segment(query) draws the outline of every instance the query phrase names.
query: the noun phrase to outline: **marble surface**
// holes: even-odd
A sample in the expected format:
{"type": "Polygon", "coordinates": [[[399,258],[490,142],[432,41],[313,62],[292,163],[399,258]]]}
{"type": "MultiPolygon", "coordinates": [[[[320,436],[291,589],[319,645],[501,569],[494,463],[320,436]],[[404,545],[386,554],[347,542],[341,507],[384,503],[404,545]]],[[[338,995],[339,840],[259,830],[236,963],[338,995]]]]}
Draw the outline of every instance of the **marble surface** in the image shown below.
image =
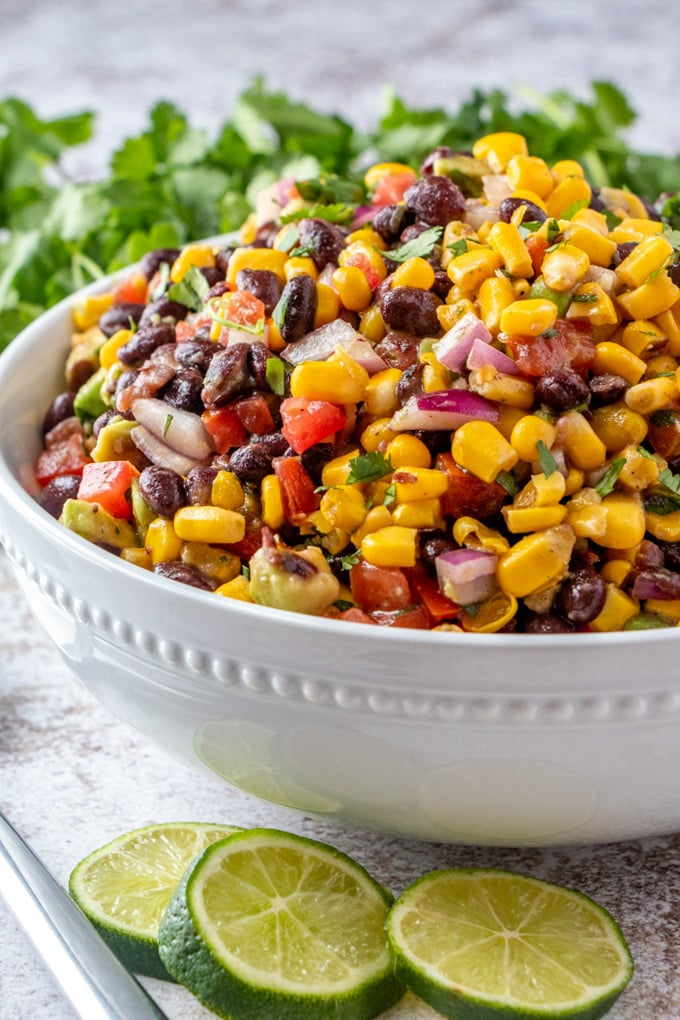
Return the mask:
{"type": "MultiPolygon", "coordinates": [[[[264,72],[269,84],[368,126],[380,115],[380,83],[389,82],[410,102],[429,105],[461,102],[475,85],[509,87],[520,81],[544,90],[565,87],[585,96],[594,76],[619,82],[641,116],[630,138],[640,147],[661,151],[680,150],[680,123],[674,114],[680,5],[656,2],[549,3],[482,0],[433,1],[423,8],[400,0],[297,3],[203,1],[190,9],[178,0],[106,4],[98,0],[0,0],[0,96],[18,94],[47,116],[88,108],[98,111],[98,138],[71,157],[73,174],[84,176],[101,172],[113,147],[128,133],[142,129],[148,107],[160,97],[174,99],[197,124],[212,128],[222,121],[252,73],[264,72]]],[[[0,554],[0,804],[62,884],[79,858],[122,832],[156,821],[195,819],[280,827],[325,840],[353,855],[396,894],[425,870],[456,865],[502,866],[570,885],[597,898],[619,920],[638,966],[632,984],[610,1014],[612,1020],[678,1020],[680,1016],[680,835],[610,846],[541,850],[478,849],[425,844],[343,829],[270,806],[174,762],[95,703],[63,665],[30,614],[0,554]]],[[[74,1015],[0,899],[0,1020],[71,1020],[74,1015]]],[[[182,989],[149,980],[147,985],[172,1020],[195,1020],[209,1015],[182,989]]],[[[409,997],[387,1014],[394,1020],[423,1020],[436,1014],[409,997]]]]}

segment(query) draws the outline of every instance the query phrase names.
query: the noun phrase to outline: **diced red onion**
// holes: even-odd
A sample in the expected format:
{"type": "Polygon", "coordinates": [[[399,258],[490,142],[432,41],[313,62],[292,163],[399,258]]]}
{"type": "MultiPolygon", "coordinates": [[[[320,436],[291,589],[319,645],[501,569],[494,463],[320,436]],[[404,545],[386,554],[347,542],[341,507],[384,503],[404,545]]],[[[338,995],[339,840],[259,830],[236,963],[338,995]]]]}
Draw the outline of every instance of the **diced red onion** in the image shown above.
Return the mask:
{"type": "Polygon", "coordinates": [[[328,286],[332,286],[332,276],[334,272],[338,267],[335,263],[329,262],[320,272],[316,282],[319,284],[324,284],[328,286]]]}
{"type": "Polygon", "coordinates": [[[499,420],[498,406],[482,397],[467,390],[454,389],[413,396],[392,416],[388,427],[394,431],[420,429],[429,430],[453,430],[468,421],[478,419],[494,423],[499,420]]]}
{"type": "Polygon", "coordinates": [[[641,571],[636,576],[631,593],[634,598],[644,600],[648,599],[669,600],[680,599],[680,574],[660,567],[641,571]]]}
{"type": "Polygon", "coordinates": [[[357,207],[351,226],[351,230],[356,230],[364,226],[372,221],[379,207],[372,205],[366,205],[357,207]]]}
{"type": "Polygon", "coordinates": [[[136,421],[168,448],[193,461],[200,462],[204,460],[214,452],[210,436],[199,416],[191,412],[177,408],[157,398],[141,398],[133,402],[131,409],[136,421]]]}
{"type": "Polygon", "coordinates": [[[498,555],[480,550],[460,549],[443,553],[434,559],[439,588],[450,599],[460,605],[467,605],[483,601],[491,596],[497,589],[496,569],[498,561],[498,555]]]}
{"type": "Polygon", "coordinates": [[[500,372],[507,375],[514,375],[519,374],[517,363],[510,357],[489,343],[477,338],[473,343],[466,361],[466,368],[473,370],[480,369],[488,365],[500,372]]]}
{"type": "Polygon", "coordinates": [[[454,371],[461,371],[476,339],[490,345],[493,338],[483,322],[473,312],[469,312],[464,315],[446,332],[442,338],[432,345],[432,350],[438,360],[446,367],[454,371]]]}
{"type": "Polygon", "coordinates": [[[388,365],[375,351],[370,342],[349,323],[339,318],[320,327],[283,349],[280,356],[290,363],[296,365],[306,361],[314,361],[325,360],[333,354],[337,346],[341,346],[347,353],[371,374],[385,369],[388,365]]]}
{"type": "Polygon", "coordinates": [[[489,202],[491,206],[498,208],[503,199],[511,196],[513,189],[506,175],[494,173],[482,176],[482,185],[485,199],[489,202]]]}
{"type": "Polygon", "coordinates": [[[497,222],[499,218],[499,213],[497,209],[478,199],[469,198],[466,202],[466,210],[463,221],[475,231],[479,229],[485,222],[497,222]]]}
{"type": "Polygon", "coordinates": [[[241,329],[234,327],[223,327],[220,339],[220,343],[224,346],[228,346],[238,343],[246,343],[250,344],[259,343],[263,343],[268,345],[269,337],[269,325],[265,324],[263,332],[259,333],[253,333],[247,330],[241,329]]]}
{"type": "Polygon", "coordinates": [[[583,282],[597,282],[607,294],[611,294],[615,293],[619,282],[615,271],[607,268],[595,265],[591,265],[583,278],[583,282]]]}
{"type": "Polygon", "coordinates": [[[140,451],[155,465],[168,468],[185,477],[192,468],[198,466],[204,462],[183,455],[174,450],[143,426],[139,425],[131,430],[131,439],[140,451]]]}

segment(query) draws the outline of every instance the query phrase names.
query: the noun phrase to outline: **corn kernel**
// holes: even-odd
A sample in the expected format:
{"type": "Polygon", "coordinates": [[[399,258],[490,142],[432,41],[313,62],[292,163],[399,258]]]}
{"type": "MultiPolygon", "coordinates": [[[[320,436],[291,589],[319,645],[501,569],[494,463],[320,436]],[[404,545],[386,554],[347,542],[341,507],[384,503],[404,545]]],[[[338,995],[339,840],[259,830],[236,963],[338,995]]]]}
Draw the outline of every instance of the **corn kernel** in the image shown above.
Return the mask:
{"type": "Polygon", "coordinates": [[[308,361],[296,366],[290,376],[290,388],[292,397],[305,397],[315,400],[325,400],[336,404],[355,403],[362,399],[369,377],[365,369],[356,362],[352,362],[361,372],[350,371],[343,360],[333,360],[334,356],[330,359],[318,362],[308,361]]]}
{"type": "Polygon", "coordinates": [[[460,618],[465,631],[475,633],[493,633],[497,632],[507,625],[517,613],[518,603],[514,596],[499,591],[483,602],[474,615],[464,612],[460,618]]]}
{"type": "Polygon", "coordinates": [[[153,561],[150,552],[146,548],[132,547],[126,547],[121,550],[120,555],[121,559],[143,569],[151,570],[153,567],[153,561]]]}
{"type": "Polygon", "coordinates": [[[327,462],[322,469],[322,485],[327,486],[345,485],[351,469],[350,462],[362,454],[360,449],[353,449],[348,452],[327,462]]]}
{"type": "Polygon", "coordinates": [[[521,533],[535,532],[561,524],[567,515],[567,508],[562,505],[540,507],[502,507],[502,513],[509,531],[514,534],[521,533]]]}
{"type": "Polygon", "coordinates": [[[642,442],[647,434],[648,426],[645,418],[636,412],[632,411],[622,400],[596,409],[591,413],[591,424],[594,431],[605,445],[608,454],[616,453],[630,444],[638,444],[642,442]]]}
{"type": "Polygon", "coordinates": [[[533,156],[518,155],[512,156],[507,165],[506,174],[513,189],[529,189],[535,192],[542,198],[546,198],[553,189],[554,180],[549,168],[543,159],[533,156]]]}
{"type": "Polygon", "coordinates": [[[173,283],[179,283],[191,267],[215,267],[215,256],[211,246],[197,243],[185,246],[175,260],[170,270],[170,278],[173,283]]]}
{"type": "Polygon", "coordinates": [[[373,343],[377,343],[385,337],[387,330],[380,309],[377,304],[372,304],[360,314],[359,332],[367,339],[373,343]]]}
{"type": "Polygon", "coordinates": [[[616,243],[589,226],[581,223],[572,223],[564,230],[564,236],[569,245],[582,250],[588,257],[590,263],[602,267],[608,267],[616,248],[616,243]]]}
{"type": "Polygon", "coordinates": [[[418,533],[417,529],[394,525],[390,525],[365,535],[361,543],[361,553],[367,562],[376,566],[410,567],[415,565],[416,559],[416,545],[418,533]]]}
{"type": "Polygon", "coordinates": [[[413,287],[427,291],[433,286],[435,279],[434,268],[422,257],[413,257],[403,262],[393,273],[390,282],[390,287],[405,286],[413,287]]]}
{"type": "Polygon", "coordinates": [[[152,521],[147,530],[145,541],[145,548],[150,555],[153,564],[175,560],[181,556],[182,542],[174,529],[172,521],[159,517],[152,521]]]}
{"type": "Polygon", "coordinates": [[[676,623],[680,621],[680,600],[676,599],[649,599],[645,601],[645,611],[657,614],[676,623]]]}
{"type": "Polygon", "coordinates": [[[611,559],[603,564],[600,570],[600,574],[603,580],[620,588],[624,585],[630,576],[632,567],[628,561],[621,559],[611,559]]]}
{"type": "Polygon", "coordinates": [[[338,256],[338,265],[343,268],[354,265],[353,259],[358,256],[363,264],[367,264],[374,273],[380,283],[387,277],[387,268],[384,260],[380,252],[370,245],[362,241],[355,241],[343,249],[338,256]]]}
{"type": "Polygon", "coordinates": [[[553,326],[557,318],[557,306],[551,301],[544,299],[526,299],[515,301],[506,307],[501,313],[500,324],[502,332],[509,334],[522,334],[536,336],[553,326]]]}
{"type": "Polygon", "coordinates": [[[619,474],[617,482],[627,489],[633,492],[640,492],[657,483],[660,469],[659,464],[656,459],[644,455],[636,445],[631,445],[624,448],[621,452],[625,458],[625,462],[619,474]]]}
{"type": "Polygon", "coordinates": [[[526,410],[534,404],[534,386],[530,381],[519,376],[498,372],[491,364],[470,372],[468,380],[470,390],[490,400],[503,404],[507,404],[526,410]]]}
{"type": "Polygon", "coordinates": [[[132,330],[128,329],[120,329],[115,333],[103,344],[99,350],[99,363],[102,368],[110,369],[116,363],[118,350],[127,343],[132,338],[133,334],[132,330]]]}
{"type": "Polygon", "coordinates": [[[545,283],[554,290],[560,291],[568,291],[575,287],[583,278],[590,268],[590,261],[586,252],[572,244],[565,242],[545,253],[541,269],[545,283]]]}
{"type": "Polygon", "coordinates": [[[240,574],[231,580],[219,586],[215,591],[215,593],[224,597],[230,598],[250,603],[254,602],[250,594],[248,581],[244,575],[240,574]]]}
{"type": "Polygon", "coordinates": [[[512,132],[496,132],[485,135],[474,142],[472,151],[475,158],[486,161],[494,173],[503,173],[513,156],[528,156],[528,150],[526,140],[522,135],[512,132]]]}
{"type": "Polygon", "coordinates": [[[453,526],[453,536],[456,543],[467,548],[489,552],[501,555],[507,552],[510,547],[508,540],[498,531],[489,527],[471,516],[464,516],[455,520],[453,526]]]}
{"type": "Polygon", "coordinates": [[[316,287],[316,296],[317,298],[314,325],[315,329],[334,320],[338,317],[340,304],[338,295],[334,289],[327,284],[317,282],[316,287]]]}
{"type": "Polygon", "coordinates": [[[360,440],[363,449],[369,452],[376,452],[380,447],[388,444],[399,434],[389,429],[391,417],[383,417],[375,420],[364,429],[361,435],[360,440]]]}
{"type": "Polygon", "coordinates": [[[571,225],[577,224],[589,228],[604,237],[608,237],[609,231],[606,216],[601,212],[586,207],[578,210],[572,217],[570,222],[570,226],[564,229],[569,230],[571,225]]]}
{"type": "Polygon", "coordinates": [[[389,526],[393,523],[392,515],[389,509],[385,506],[381,504],[371,508],[368,512],[361,526],[351,534],[351,538],[352,542],[356,548],[360,548],[363,539],[368,535],[381,530],[389,526]]]}
{"type": "Polygon", "coordinates": [[[322,496],[319,509],[334,528],[339,528],[347,532],[352,532],[361,526],[368,512],[363,495],[359,488],[351,486],[329,488],[322,496]]]}
{"type": "Polygon", "coordinates": [[[269,329],[268,334],[268,346],[273,352],[277,352],[283,350],[286,344],[276,324],[272,318],[268,324],[269,329]]]}
{"type": "Polygon", "coordinates": [[[398,384],[402,376],[402,371],[396,368],[388,368],[371,375],[366,384],[364,394],[364,405],[366,410],[371,416],[384,417],[393,414],[400,405],[396,392],[398,384]]]}
{"type": "Polygon", "coordinates": [[[301,256],[293,256],[288,258],[284,266],[284,270],[286,279],[288,281],[297,276],[304,275],[309,276],[314,280],[318,279],[319,272],[312,258],[301,256]]]}
{"type": "Polygon", "coordinates": [[[641,415],[648,416],[655,411],[666,407],[678,397],[678,390],[675,378],[661,377],[643,381],[629,388],[626,393],[624,399],[627,406],[641,415]]]}
{"type": "Polygon", "coordinates": [[[678,320],[680,311],[680,307],[677,303],[669,309],[655,317],[655,323],[667,338],[667,343],[663,352],[676,357],[680,356],[680,323],[678,320]]]}
{"type": "Polygon", "coordinates": [[[348,246],[356,242],[361,242],[371,248],[376,249],[381,251],[386,249],[386,243],[380,234],[371,227],[364,227],[351,232],[345,239],[345,245],[348,246]]]}
{"type": "Polygon", "coordinates": [[[489,248],[475,247],[475,249],[457,256],[450,262],[447,268],[447,273],[452,282],[465,293],[476,291],[484,280],[494,275],[496,271],[502,267],[503,263],[502,257],[495,251],[489,248]]]}
{"type": "MultiPolygon", "coordinates": [[[[676,358],[666,354],[653,356],[647,361],[646,366],[645,378],[654,378],[660,375],[677,372],[678,363],[676,358]]],[[[676,385],[678,385],[678,379],[676,375],[676,385]]]]}
{"type": "Polygon", "coordinates": [[[243,539],[245,532],[245,518],[241,513],[215,506],[187,506],[178,510],[173,519],[173,526],[178,537],[185,541],[197,541],[212,544],[232,544],[243,539]]]}
{"type": "Polygon", "coordinates": [[[448,477],[443,471],[422,467],[409,466],[396,469],[392,476],[397,503],[404,503],[419,500],[424,500],[441,497],[448,490],[448,477]]]}
{"type": "Polygon", "coordinates": [[[606,512],[606,531],[599,541],[602,546],[613,549],[625,549],[642,541],[646,530],[644,510],[639,500],[635,496],[615,492],[603,499],[601,504],[606,512]]]}
{"type": "Polygon", "coordinates": [[[604,464],[606,457],[606,449],[605,445],[586,418],[578,411],[572,410],[560,416],[557,425],[557,442],[562,444],[572,465],[581,470],[587,471],[592,470],[604,464]]]}
{"type": "Polygon", "coordinates": [[[110,292],[105,294],[89,295],[74,301],[72,312],[75,327],[80,333],[97,326],[102,315],[113,306],[115,298],[114,294],[110,292]]]}
{"type": "Polygon", "coordinates": [[[214,478],[211,491],[211,501],[213,505],[234,511],[244,504],[244,491],[238,478],[234,473],[227,470],[220,470],[214,478]]]}
{"type": "Polygon", "coordinates": [[[332,273],[332,284],[336,291],[342,304],[346,309],[361,312],[369,305],[371,298],[371,289],[366,276],[362,270],[354,266],[339,267],[332,273]]]}
{"type": "Polygon", "coordinates": [[[665,237],[657,235],[649,237],[637,244],[627,257],[622,260],[615,270],[616,275],[621,284],[632,289],[641,286],[651,274],[655,273],[667,264],[668,260],[673,256],[673,247],[665,237]]]}
{"type": "Polygon", "coordinates": [[[609,583],[607,589],[604,606],[600,613],[590,624],[591,629],[598,632],[607,632],[620,631],[628,620],[639,612],[639,602],[622,591],[614,585],[609,583]]]}
{"type": "Polygon", "coordinates": [[[515,293],[512,284],[508,278],[502,275],[498,276],[495,275],[484,280],[480,286],[477,296],[480,317],[491,334],[495,337],[500,330],[502,311],[515,301],[515,293]]]}
{"type": "Polygon", "coordinates": [[[396,162],[380,162],[369,167],[364,176],[364,184],[367,190],[372,190],[379,182],[383,178],[390,175],[412,174],[415,180],[416,176],[415,171],[409,166],[405,164],[396,162]]]}
{"type": "Polygon", "coordinates": [[[232,252],[227,268],[226,281],[232,289],[236,287],[236,278],[239,271],[243,269],[268,270],[275,273],[283,285],[286,281],[285,268],[289,253],[273,248],[261,248],[239,247],[232,252]]]}
{"type": "Polygon", "coordinates": [[[567,506],[567,516],[566,520],[577,538],[589,539],[598,543],[606,533],[607,525],[607,511],[600,503],[586,504],[574,504],[573,500],[567,506]]]}
{"type": "Polygon", "coordinates": [[[514,498],[513,506],[520,508],[549,506],[559,503],[566,491],[566,484],[564,476],[558,471],[554,471],[548,476],[542,473],[533,475],[524,487],[514,498]]]}
{"type": "Polygon", "coordinates": [[[422,380],[422,388],[425,393],[429,393],[444,390],[449,388],[451,380],[451,375],[449,370],[439,361],[434,353],[430,352],[426,352],[420,355],[420,361],[423,365],[422,380]]]}
{"type": "Polygon", "coordinates": [[[602,341],[596,345],[595,356],[592,366],[592,370],[595,375],[612,374],[620,376],[632,385],[638,382],[644,374],[646,366],[645,362],[620,344],[610,341],[602,341]]]}
{"type": "Polygon", "coordinates": [[[281,486],[279,480],[275,474],[269,474],[262,479],[261,488],[262,522],[273,530],[279,529],[285,521],[285,516],[281,486]]]}
{"type": "Polygon", "coordinates": [[[513,429],[510,438],[510,443],[516,451],[520,460],[532,463],[539,459],[537,444],[540,440],[548,449],[554,444],[557,433],[556,429],[551,423],[536,415],[525,415],[518,420],[513,429]]]}
{"type": "Polygon", "coordinates": [[[497,428],[506,439],[510,441],[513,429],[518,421],[525,416],[525,409],[508,405],[500,405],[498,409],[499,413],[499,419],[497,423],[497,428]]]}
{"type": "Polygon", "coordinates": [[[411,467],[429,469],[432,461],[431,453],[425,443],[417,437],[407,433],[399,433],[388,443],[385,454],[395,469],[411,467]]]}
{"type": "Polygon", "coordinates": [[[655,538],[661,541],[670,542],[676,542],[680,541],[680,511],[675,511],[668,514],[659,514],[649,511],[645,512],[646,527],[647,531],[655,538]]]}
{"type": "Polygon", "coordinates": [[[584,475],[582,471],[574,467],[569,467],[565,479],[565,495],[570,496],[582,487],[584,483],[584,475]]]}
{"type": "MultiPolygon", "coordinates": [[[[535,205],[547,214],[547,208],[544,199],[534,190],[527,188],[517,188],[512,191],[511,198],[518,198],[526,202],[530,202],[535,205]]],[[[523,219],[523,213],[519,214],[517,209],[510,220],[515,226],[519,226],[523,219]]]]}
{"type": "Polygon", "coordinates": [[[559,161],[552,165],[551,170],[554,179],[558,182],[570,177],[585,177],[584,171],[580,163],[575,160],[569,159],[565,159],[559,161]]]}
{"type": "Polygon", "coordinates": [[[567,524],[560,524],[554,527],[526,536],[518,541],[500,560],[497,573],[500,586],[505,593],[520,598],[543,589],[560,580],[566,575],[576,536],[567,524]]]}
{"type": "Polygon", "coordinates": [[[576,289],[572,296],[572,300],[567,313],[567,318],[581,318],[588,319],[594,326],[617,325],[619,317],[611,299],[598,282],[592,281],[581,284],[576,289]]]}
{"type": "Polygon", "coordinates": [[[530,277],[534,273],[532,260],[517,227],[511,224],[500,221],[493,225],[489,233],[488,242],[491,246],[501,257],[508,273],[515,277],[530,277]]]}
{"type": "Polygon", "coordinates": [[[636,320],[626,324],[622,332],[620,341],[623,346],[639,358],[651,350],[661,346],[667,341],[662,329],[654,322],[650,320],[636,320]]]}
{"type": "MultiPolygon", "coordinates": [[[[637,243],[648,237],[660,234],[665,230],[662,222],[649,219],[644,209],[645,216],[627,216],[609,232],[609,237],[618,244],[630,242],[637,243]]],[[[629,194],[638,201],[637,196],[632,196],[632,193],[625,192],[624,194],[629,194]]]]}
{"type": "Polygon", "coordinates": [[[548,216],[552,218],[560,218],[571,206],[580,201],[586,205],[591,203],[591,188],[583,176],[569,176],[563,178],[555,187],[547,200],[547,208],[548,216]]]}
{"type": "Polygon", "coordinates": [[[324,549],[332,555],[338,555],[346,549],[350,541],[350,537],[348,533],[342,529],[338,528],[332,528],[321,540],[321,544],[324,549]]]}
{"type": "Polygon", "coordinates": [[[487,482],[491,482],[495,480],[499,472],[512,469],[519,459],[517,453],[493,424],[482,421],[471,421],[463,424],[454,433],[451,450],[455,461],[471,473],[487,482]]]}
{"type": "Polygon", "coordinates": [[[633,290],[618,295],[617,300],[630,319],[641,319],[652,318],[671,308],[680,298],[680,288],[676,286],[665,271],[653,277],[633,290]]]}
{"type": "MultiPolygon", "coordinates": [[[[443,330],[447,331],[453,327],[457,321],[465,315],[469,313],[475,314],[475,306],[468,298],[458,298],[452,303],[443,304],[438,306],[436,310],[437,317],[440,325],[443,330]]],[[[452,287],[450,293],[458,288],[452,287]]]]}
{"type": "Polygon", "coordinates": [[[401,504],[395,507],[392,516],[395,525],[419,529],[429,529],[441,527],[443,519],[439,499],[423,499],[401,504]]]}
{"type": "Polygon", "coordinates": [[[224,583],[230,581],[241,572],[241,560],[236,554],[215,546],[200,542],[186,542],[183,546],[181,556],[182,562],[194,567],[206,576],[217,582],[224,583]]]}

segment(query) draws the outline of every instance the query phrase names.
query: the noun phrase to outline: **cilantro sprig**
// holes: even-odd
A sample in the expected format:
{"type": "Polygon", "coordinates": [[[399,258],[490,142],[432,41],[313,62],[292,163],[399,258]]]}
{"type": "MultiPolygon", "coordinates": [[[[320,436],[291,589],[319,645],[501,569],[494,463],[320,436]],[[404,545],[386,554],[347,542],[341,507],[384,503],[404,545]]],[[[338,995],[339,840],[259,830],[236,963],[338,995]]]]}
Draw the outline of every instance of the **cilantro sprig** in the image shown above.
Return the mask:
{"type": "Polygon", "coordinates": [[[391,261],[400,263],[416,257],[426,258],[432,253],[443,232],[443,226],[434,226],[423,231],[415,237],[400,246],[385,253],[391,261]]]}
{"type": "Polygon", "coordinates": [[[393,469],[390,459],[378,451],[374,451],[352,458],[349,462],[349,472],[345,484],[365,483],[374,482],[392,473],[393,469]]]}

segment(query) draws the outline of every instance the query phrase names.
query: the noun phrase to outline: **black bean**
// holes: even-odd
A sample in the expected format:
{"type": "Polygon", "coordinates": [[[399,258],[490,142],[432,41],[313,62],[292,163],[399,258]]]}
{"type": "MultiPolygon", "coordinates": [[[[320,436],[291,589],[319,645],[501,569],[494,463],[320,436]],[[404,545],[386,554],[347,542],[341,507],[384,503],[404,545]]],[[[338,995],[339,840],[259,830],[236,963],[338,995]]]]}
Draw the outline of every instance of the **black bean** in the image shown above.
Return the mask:
{"type": "Polygon", "coordinates": [[[274,219],[261,225],[257,228],[255,238],[253,242],[253,247],[273,247],[274,241],[279,231],[279,225],[274,219]]]}
{"type": "Polygon", "coordinates": [[[668,274],[673,282],[676,286],[680,286],[680,260],[676,260],[668,266],[668,274]]]}
{"type": "Polygon", "coordinates": [[[423,380],[422,380],[424,364],[419,361],[404,370],[397,384],[395,394],[401,406],[412,397],[423,393],[423,380]]]}
{"type": "Polygon", "coordinates": [[[211,288],[224,282],[224,273],[216,266],[205,266],[200,268],[200,272],[208,283],[211,288]]]}
{"type": "Polygon", "coordinates": [[[394,204],[380,207],[374,216],[372,224],[374,230],[389,244],[395,244],[400,237],[401,232],[408,226],[412,217],[407,211],[403,204],[394,204]]]}
{"type": "Polygon", "coordinates": [[[155,350],[162,345],[175,344],[175,326],[164,321],[157,324],[140,325],[139,329],[134,333],[128,342],[118,349],[117,356],[119,361],[130,367],[140,367],[155,350]]]}
{"type": "Polygon", "coordinates": [[[446,271],[440,268],[435,267],[435,279],[431,289],[433,293],[444,301],[446,298],[452,286],[452,282],[446,271]]]}
{"type": "Polygon", "coordinates": [[[137,379],[139,372],[133,368],[124,372],[117,378],[115,391],[116,395],[129,386],[137,379]]]}
{"type": "Polygon", "coordinates": [[[310,276],[303,274],[292,278],[285,285],[275,310],[274,317],[282,337],[286,343],[293,343],[303,337],[313,329],[317,303],[317,293],[315,281],[310,276]]]}
{"type": "Polygon", "coordinates": [[[214,591],[217,583],[211,581],[190,564],[186,564],[179,560],[173,560],[159,563],[155,565],[153,569],[156,574],[187,585],[200,589],[208,591],[214,591]]]}
{"type": "Polygon", "coordinates": [[[230,286],[225,279],[221,279],[209,288],[211,289],[204,295],[204,304],[207,304],[212,298],[220,297],[231,290],[230,286]]]}
{"type": "Polygon", "coordinates": [[[226,274],[230,258],[236,248],[233,247],[225,247],[216,253],[215,258],[216,265],[225,276],[226,274]]]}
{"type": "Polygon", "coordinates": [[[528,613],[524,622],[524,630],[527,633],[538,634],[556,634],[573,633],[575,627],[567,621],[552,613],[528,613]]]}
{"type": "Polygon", "coordinates": [[[241,482],[248,482],[259,484],[266,475],[271,473],[273,456],[262,442],[241,446],[232,452],[229,461],[229,470],[235,474],[241,482]]]}
{"type": "MultiPolygon", "coordinates": [[[[415,239],[423,233],[429,228],[427,224],[422,222],[418,222],[406,226],[399,236],[399,241],[404,244],[415,239]]],[[[389,257],[389,251],[385,254],[389,257]]]]}
{"type": "Polygon", "coordinates": [[[413,435],[421,441],[428,449],[433,456],[439,453],[451,453],[451,432],[444,430],[432,430],[418,429],[413,431],[413,435]]]}
{"type": "Polygon", "coordinates": [[[601,196],[601,189],[596,187],[591,189],[591,197],[589,205],[589,208],[599,212],[606,212],[607,207],[604,202],[601,196]]]}
{"type": "Polygon", "coordinates": [[[555,597],[555,608],[559,615],[568,621],[576,625],[582,625],[590,622],[598,616],[604,605],[607,592],[607,588],[603,578],[592,570],[578,570],[568,575],[562,583],[555,597]]]}
{"type": "Polygon", "coordinates": [[[434,294],[416,287],[398,286],[386,293],[382,301],[381,310],[386,325],[392,330],[408,332],[416,336],[439,335],[440,331],[437,309],[443,302],[434,294]]]}
{"type": "Polygon", "coordinates": [[[203,377],[197,369],[184,368],[177,371],[173,379],[158,391],[158,397],[174,407],[200,414],[204,410],[201,398],[201,394],[203,386],[203,377]]]}
{"type": "Polygon", "coordinates": [[[406,206],[417,218],[430,226],[438,225],[445,226],[450,220],[459,220],[464,216],[466,209],[466,202],[462,191],[451,179],[445,176],[434,174],[417,180],[405,193],[404,198],[406,206]]]}
{"type": "Polygon", "coordinates": [[[587,384],[572,368],[558,368],[548,372],[540,378],[536,386],[536,397],[550,409],[559,413],[587,403],[590,396],[590,391],[587,384]]]}
{"type": "Polygon", "coordinates": [[[386,362],[389,367],[397,368],[404,370],[418,363],[419,340],[409,332],[391,331],[375,346],[376,353],[386,362]]]}
{"type": "Polygon", "coordinates": [[[626,257],[628,257],[637,246],[637,242],[625,242],[618,244],[615,252],[610,263],[613,267],[617,267],[626,257]]]}
{"type": "Polygon", "coordinates": [[[266,344],[256,342],[250,345],[248,356],[248,367],[253,377],[255,386],[262,389],[269,390],[269,385],[267,379],[267,366],[270,359],[275,356],[269,349],[266,344]]]}
{"type": "Polygon", "coordinates": [[[192,505],[206,506],[211,504],[212,485],[220,469],[217,463],[206,465],[199,465],[191,469],[186,477],[185,488],[188,502],[192,505]]]}
{"type": "Polygon", "coordinates": [[[432,174],[435,162],[442,158],[450,158],[454,155],[450,147],[442,145],[432,150],[423,160],[420,167],[420,174],[432,174]]]}
{"type": "Polygon", "coordinates": [[[250,348],[250,343],[234,343],[225,348],[219,348],[213,356],[206,372],[201,397],[205,405],[221,406],[254,386],[255,381],[248,364],[250,348]]]}
{"type": "Polygon", "coordinates": [[[634,566],[635,570],[655,569],[664,566],[664,552],[660,545],[647,539],[643,539],[638,547],[635,555],[634,566]]]}
{"type": "Polygon", "coordinates": [[[42,425],[42,434],[43,436],[63,420],[72,416],[74,412],[73,408],[75,395],[74,391],[64,391],[54,398],[45,414],[42,425]]]}
{"type": "Polygon", "coordinates": [[[263,434],[254,434],[251,436],[250,443],[263,446],[271,457],[290,456],[292,453],[287,441],[280,431],[263,434]]]}
{"type": "Polygon", "coordinates": [[[325,465],[333,456],[334,449],[333,444],[327,443],[317,443],[304,451],[300,456],[302,465],[316,486],[322,485],[322,472],[325,465]]]}
{"type": "Polygon", "coordinates": [[[609,373],[592,377],[589,382],[589,387],[591,394],[591,406],[596,407],[606,405],[617,401],[623,398],[628,388],[628,384],[626,380],[620,376],[609,373]]]}
{"type": "Polygon", "coordinates": [[[435,576],[436,572],[435,560],[440,555],[447,552],[453,551],[456,547],[455,543],[450,539],[444,531],[434,531],[421,533],[419,549],[421,561],[426,570],[431,576],[435,576]]]}
{"type": "Polygon", "coordinates": [[[175,355],[177,362],[187,368],[193,368],[204,374],[217,350],[215,342],[207,338],[201,338],[196,335],[190,339],[178,342],[175,349],[175,355]]]}
{"type": "Polygon", "coordinates": [[[247,291],[263,302],[266,316],[270,316],[282,293],[282,285],[277,274],[269,270],[245,269],[239,271],[236,276],[236,284],[238,289],[247,291]]]}
{"type": "Polygon", "coordinates": [[[127,302],[114,305],[103,314],[99,321],[99,327],[106,337],[110,337],[121,329],[129,329],[131,324],[137,325],[141,320],[147,305],[127,302]]]}
{"type": "Polygon", "coordinates": [[[159,269],[162,263],[166,263],[170,268],[180,253],[179,248],[158,248],[145,254],[142,258],[139,265],[140,270],[147,280],[150,280],[159,269]]]}
{"type": "Polygon", "coordinates": [[[92,433],[95,438],[98,436],[100,431],[114,420],[134,420],[133,412],[121,412],[112,407],[104,412],[94,420],[92,427],[92,433]]]}
{"type": "Polygon", "coordinates": [[[502,200],[499,207],[499,215],[502,222],[510,223],[515,212],[521,206],[526,207],[522,218],[522,222],[544,222],[547,218],[547,214],[539,207],[533,203],[524,199],[513,197],[509,197],[502,200]]]}
{"type": "Polygon", "coordinates": [[[317,218],[305,218],[298,221],[299,241],[302,247],[311,249],[311,256],[317,268],[321,271],[328,263],[337,263],[338,256],[344,247],[344,234],[338,226],[317,218]]]}
{"type": "Polygon", "coordinates": [[[39,500],[40,506],[56,519],[60,517],[66,499],[76,498],[81,482],[81,477],[76,475],[60,475],[49,481],[41,493],[39,500]]]}
{"type": "Polygon", "coordinates": [[[189,308],[181,303],[172,300],[166,297],[162,297],[145,306],[140,320],[139,321],[140,326],[144,326],[161,322],[167,322],[174,324],[185,319],[189,312],[189,308]]]}
{"type": "Polygon", "coordinates": [[[141,472],[139,478],[140,491],[145,501],[153,512],[163,517],[172,518],[177,510],[185,506],[188,501],[182,476],[169,468],[156,465],[150,465],[141,472]]]}
{"type": "Polygon", "coordinates": [[[660,541],[659,546],[661,549],[664,557],[664,561],[663,565],[668,569],[680,571],[680,542],[670,542],[660,541]]]}

